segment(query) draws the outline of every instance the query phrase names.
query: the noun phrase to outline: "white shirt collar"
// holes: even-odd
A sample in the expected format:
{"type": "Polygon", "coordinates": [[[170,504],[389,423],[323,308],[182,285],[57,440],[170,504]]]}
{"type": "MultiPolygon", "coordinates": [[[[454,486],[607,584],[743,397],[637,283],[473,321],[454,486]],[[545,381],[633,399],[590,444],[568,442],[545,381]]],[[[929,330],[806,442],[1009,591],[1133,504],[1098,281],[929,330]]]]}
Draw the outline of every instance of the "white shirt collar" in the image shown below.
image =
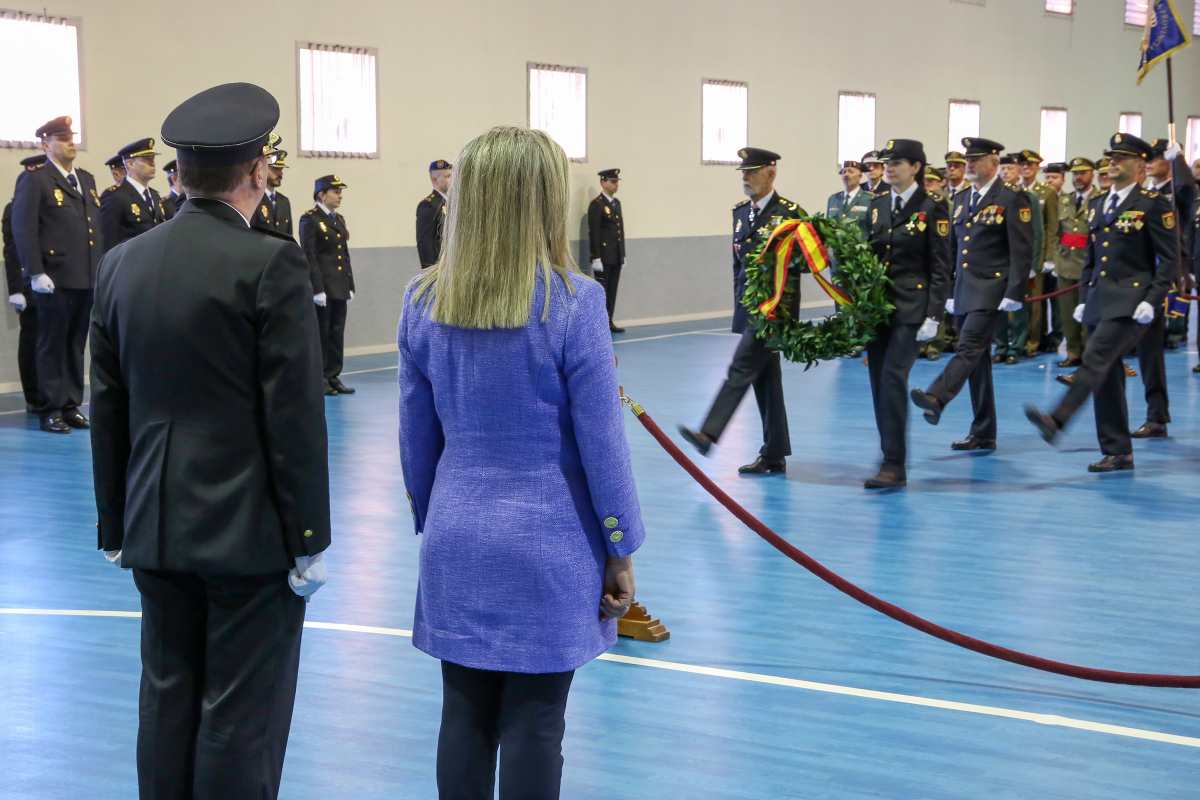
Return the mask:
{"type": "Polygon", "coordinates": [[[139,196],[144,196],[147,191],[147,187],[143,185],[127,174],[124,180],[133,187],[139,196]]]}
{"type": "Polygon", "coordinates": [[[275,191],[269,188],[265,189],[265,195],[272,201],[274,201],[275,191]]]}
{"type": "Polygon", "coordinates": [[[857,195],[861,190],[861,185],[853,187],[855,188],[851,191],[844,190],[843,194],[847,203],[851,203],[857,195]]]}
{"type": "Polygon", "coordinates": [[[614,201],[614,197],[610,195],[606,192],[602,190],[601,193],[608,203],[612,204],[614,201]]]}
{"type": "Polygon", "coordinates": [[[890,192],[893,198],[892,202],[893,208],[895,204],[895,197],[899,196],[901,199],[901,203],[902,207],[907,204],[915,193],[918,187],[915,179],[913,182],[903,194],[897,193],[893,187],[890,192]]]}
{"type": "Polygon", "coordinates": [[[435,192],[442,197],[443,201],[448,203],[448,195],[445,193],[440,191],[435,188],[435,192]]]}
{"type": "Polygon", "coordinates": [[[771,201],[775,195],[775,191],[773,190],[756,202],[753,202],[756,212],[762,212],[771,201]]]}
{"type": "Polygon", "coordinates": [[[316,205],[322,212],[329,216],[333,216],[333,212],[322,203],[319,201],[317,201],[316,205]]]}
{"type": "MultiPolygon", "coordinates": [[[[1119,207],[1138,186],[1137,181],[1132,182],[1123,189],[1118,191],[1115,186],[1110,188],[1109,197],[1117,196],[1117,206],[1119,207]]],[[[1110,200],[1106,197],[1104,210],[1107,211],[1110,200]]]]}
{"type": "Polygon", "coordinates": [[[1165,187],[1172,182],[1172,178],[1169,177],[1160,183],[1154,183],[1153,188],[1155,191],[1164,192],[1164,187],[1165,187]]]}
{"type": "MultiPolygon", "coordinates": [[[[981,199],[988,193],[999,178],[999,172],[997,172],[990,181],[981,188],[977,190],[981,199]]],[[[974,186],[969,187],[975,192],[974,186]]]]}
{"type": "Polygon", "coordinates": [[[69,171],[65,169],[56,161],[52,158],[48,158],[49,162],[53,164],[65,178],[69,177],[71,175],[75,174],[74,167],[69,171]]]}

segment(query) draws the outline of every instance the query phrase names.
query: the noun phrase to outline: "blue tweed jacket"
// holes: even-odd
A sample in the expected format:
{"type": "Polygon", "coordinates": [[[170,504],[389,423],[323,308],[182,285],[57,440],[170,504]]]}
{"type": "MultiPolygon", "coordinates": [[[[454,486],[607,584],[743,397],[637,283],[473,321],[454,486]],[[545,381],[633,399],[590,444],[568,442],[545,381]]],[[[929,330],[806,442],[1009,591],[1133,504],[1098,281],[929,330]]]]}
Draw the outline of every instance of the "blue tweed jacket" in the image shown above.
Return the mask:
{"type": "Polygon", "coordinates": [[[403,473],[418,533],[423,533],[413,643],[434,657],[472,668],[530,673],[563,672],[585,664],[615,643],[615,622],[598,619],[606,557],[629,555],[642,544],[644,532],[625,435],[603,289],[589,278],[572,274],[573,294],[559,276],[552,277],[549,318],[540,321],[545,293],[539,280],[527,326],[517,330],[471,330],[432,323],[425,298],[414,303],[409,285],[399,326],[400,444],[403,473]]]}

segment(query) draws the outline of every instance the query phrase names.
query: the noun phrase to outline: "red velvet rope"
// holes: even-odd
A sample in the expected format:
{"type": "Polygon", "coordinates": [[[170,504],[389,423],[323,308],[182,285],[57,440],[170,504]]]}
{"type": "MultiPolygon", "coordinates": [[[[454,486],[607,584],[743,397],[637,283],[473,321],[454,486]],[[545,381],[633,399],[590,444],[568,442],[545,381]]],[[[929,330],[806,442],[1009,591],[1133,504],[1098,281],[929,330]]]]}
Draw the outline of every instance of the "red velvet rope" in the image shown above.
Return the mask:
{"type": "Polygon", "coordinates": [[[1070,292],[1079,287],[1078,283],[1063,287],[1053,292],[1034,296],[1026,296],[1023,302],[1040,302],[1044,300],[1053,299],[1070,292]]]}
{"type": "Polygon", "coordinates": [[[881,599],[838,575],[781,537],[730,497],[699,469],[659,427],[640,405],[622,394],[622,398],[645,428],[684,470],[738,519],[779,551],[828,584],[873,609],[919,631],[975,652],[1035,669],[1087,680],[1130,685],[1182,688],[1200,688],[1200,676],[1166,675],[1124,672],[1086,667],[1047,659],[996,645],[941,626],[881,599]]]}

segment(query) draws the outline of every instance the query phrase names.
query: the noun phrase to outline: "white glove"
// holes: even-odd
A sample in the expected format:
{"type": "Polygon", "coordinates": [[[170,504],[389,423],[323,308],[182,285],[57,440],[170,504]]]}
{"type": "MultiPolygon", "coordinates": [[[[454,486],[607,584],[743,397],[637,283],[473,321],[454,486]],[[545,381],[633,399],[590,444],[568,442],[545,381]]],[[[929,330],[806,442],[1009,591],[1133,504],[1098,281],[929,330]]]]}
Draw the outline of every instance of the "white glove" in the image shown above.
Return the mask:
{"type": "Polygon", "coordinates": [[[295,559],[295,566],[288,574],[288,583],[293,592],[299,596],[307,598],[313,594],[327,582],[327,572],[323,560],[323,552],[312,556],[300,556],[295,559]]]}
{"type": "Polygon", "coordinates": [[[1037,269],[1031,268],[1028,278],[1032,280],[1033,279],[1039,274],[1037,269]]]}
{"type": "Polygon", "coordinates": [[[934,338],[937,334],[939,326],[938,321],[931,318],[926,318],[920,327],[916,335],[916,342],[926,342],[934,338]]]}
{"type": "Polygon", "coordinates": [[[1164,155],[1166,160],[1171,161],[1175,160],[1181,153],[1180,145],[1176,142],[1171,142],[1166,149],[1164,155]]]}
{"type": "Polygon", "coordinates": [[[119,567],[121,566],[121,558],[122,550],[105,550],[103,553],[106,560],[110,563],[114,564],[119,567]]]}
{"type": "Polygon", "coordinates": [[[1045,273],[1051,273],[1055,268],[1054,262],[1050,261],[1046,261],[1043,263],[1042,272],[1045,273]]]}
{"type": "Polygon", "coordinates": [[[601,259],[593,259],[591,263],[591,267],[594,273],[599,272],[603,272],[603,265],[601,259]]]}
{"type": "Polygon", "coordinates": [[[355,294],[353,290],[352,289],[349,293],[348,302],[352,302],[354,300],[355,294]]]}
{"type": "Polygon", "coordinates": [[[955,311],[955,302],[952,297],[945,300],[945,311],[949,314],[954,315],[955,311]]]}
{"type": "Polygon", "coordinates": [[[23,312],[27,306],[27,302],[23,294],[16,293],[9,296],[8,301],[17,313],[23,312]]]}
{"type": "Polygon", "coordinates": [[[55,292],[55,285],[51,278],[44,273],[32,276],[31,283],[32,291],[41,294],[49,294],[55,292]]]}
{"type": "Polygon", "coordinates": [[[1002,312],[1014,312],[1022,310],[1023,305],[1021,301],[1005,298],[1001,300],[998,310],[1002,312]]]}
{"type": "Polygon", "coordinates": [[[327,296],[325,292],[321,292],[313,296],[313,301],[317,306],[322,307],[327,307],[327,296]]]}
{"type": "Polygon", "coordinates": [[[1078,323],[1082,323],[1084,315],[1085,305],[1081,303],[1076,306],[1073,312],[1072,316],[1074,320],[1078,323]]]}
{"type": "Polygon", "coordinates": [[[1148,325],[1154,320],[1155,314],[1154,307],[1147,302],[1143,301],[1138,304],[1133,313],[1133,317],[1134,321],[1141,325],[1148,325]]]}

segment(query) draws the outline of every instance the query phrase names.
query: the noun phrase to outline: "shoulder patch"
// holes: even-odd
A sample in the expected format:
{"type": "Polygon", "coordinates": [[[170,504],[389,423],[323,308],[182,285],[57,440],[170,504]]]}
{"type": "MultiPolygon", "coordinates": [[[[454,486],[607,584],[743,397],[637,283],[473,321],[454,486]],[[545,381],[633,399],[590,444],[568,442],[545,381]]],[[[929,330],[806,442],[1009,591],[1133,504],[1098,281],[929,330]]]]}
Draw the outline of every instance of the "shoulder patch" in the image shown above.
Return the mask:
{"type": "Polygon", "coordinates": [[[734,209],[737,209],[747,205],[751,202],[748,198],[741,201],[733,206],[734,209]]]}

